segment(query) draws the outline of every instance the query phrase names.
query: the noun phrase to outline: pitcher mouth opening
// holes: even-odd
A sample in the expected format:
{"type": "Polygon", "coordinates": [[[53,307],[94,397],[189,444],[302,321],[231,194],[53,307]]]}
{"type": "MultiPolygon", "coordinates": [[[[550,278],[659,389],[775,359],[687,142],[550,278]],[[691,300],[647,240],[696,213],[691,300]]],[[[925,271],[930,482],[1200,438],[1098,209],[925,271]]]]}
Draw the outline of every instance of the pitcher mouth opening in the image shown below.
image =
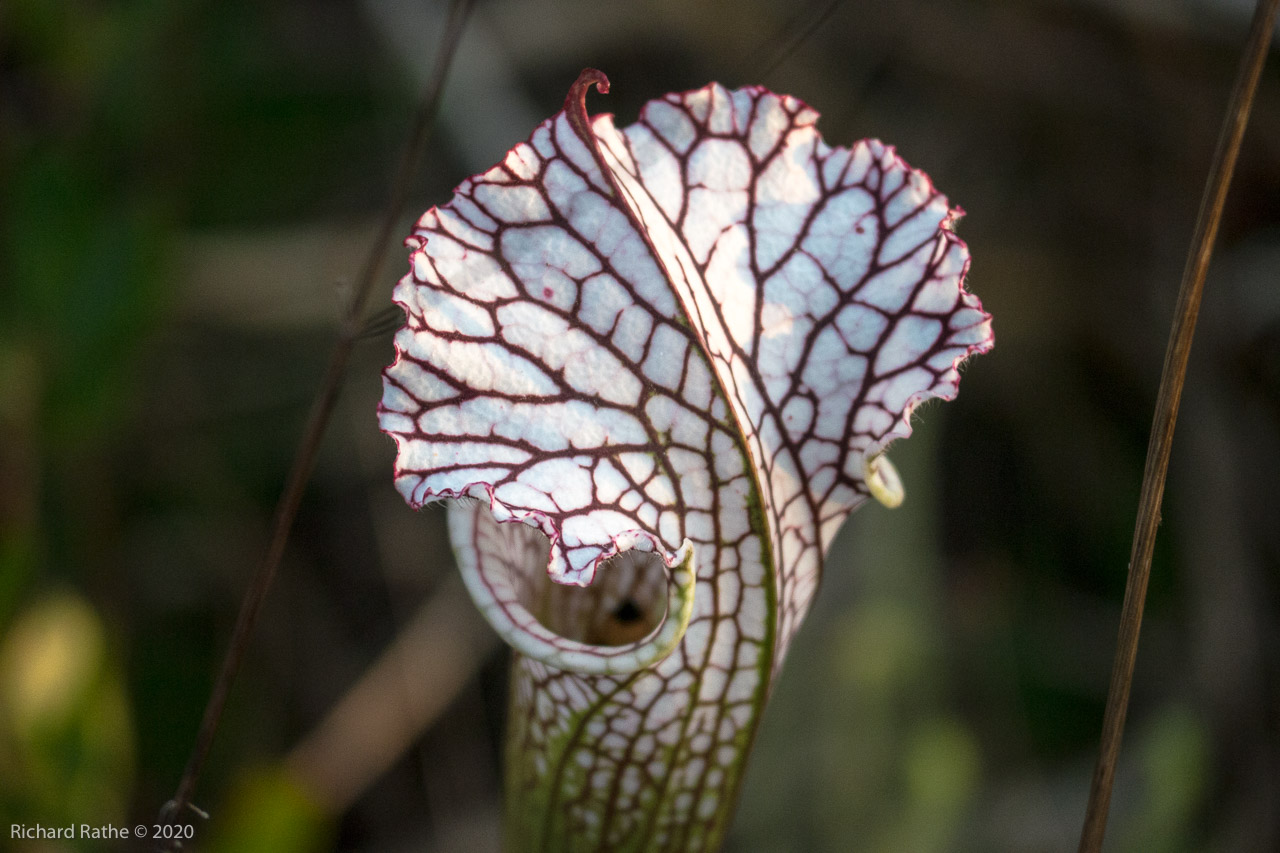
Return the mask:
{"type": "Polygon", "coordinates": [[[562,670],[598,675],[623,675],[648,667],[667,656],[678,645],[691,619],[695,581],[692,544],[686,541],[670,566],[657,554],[635,549],[616,554],[605,561],[589,586],[557,584],[546,575],[548,538],[529,524],[496,521],[483,502],[459,501],[449,507],[449,526],[463,579],[477,607],[502,638],[520,654],[562,670]]]}
{"type": "Polygon", "coordinates": [[[661,559],[656,554],[627,550],[604,561],[590,586],[577,586],[554,583],[543,571],[527,585],[521,602],[544,627],[565,638],[591,645],[620,646],[638,642],[656,630],[667,615],[667,573],[661,559]]]}

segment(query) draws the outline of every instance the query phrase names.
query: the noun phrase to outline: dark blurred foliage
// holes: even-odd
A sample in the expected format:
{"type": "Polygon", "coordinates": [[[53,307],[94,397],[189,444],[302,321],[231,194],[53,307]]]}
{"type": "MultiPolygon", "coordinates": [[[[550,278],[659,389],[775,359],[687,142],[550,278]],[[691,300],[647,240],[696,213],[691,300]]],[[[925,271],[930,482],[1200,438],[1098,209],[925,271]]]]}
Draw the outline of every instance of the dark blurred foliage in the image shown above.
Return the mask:
{"type": "MultiPolygon", "coordinates": [[[[996,318],[997,349],[968,366],[957,402],[924,407],[915,437],[892,450],[909,492],[901,510],[863,509],[837,541],[815,611],[797,640],[764,722],[729,850],[1061,850],[1074,848],[1102,713],[1152,402],[1177,282],[1251,4],[1208,0],[915,0],[893,3],[491,1],[480,5],[467,31],[413,205],[415,215],[496,159],[556,109],[582,66],[605,69],[614,89],[589,104],[630,121],[647,98],[717,80],[795,93],[820,109],[828,142],[884,137],[969,212],[959,229],[974,253],[970,284],[996,318]]],[[[396,0],[5,2],[0,18],[0,824],[148,823],[177,783],[246,581],[263,554],[274,508],[347,291],[386,199],[386,184],[439,39],[444,4],[396,0]]],[[[1179,424],[1109,839],[1112,851],[1280,850],[1280,530],[1274,505],[1280,449],[1280,68],[1267,70],[1221,232],[1179,424]]],[[[340,804],[299,767],[347,768],[316,727],[428,601],[456,595],[441,515],[409,513],[390,486],[392,444],[377,432],[372,412],[392,347],[386,334],[362,341],[293,537],[198,795],[197,850],[479,850],[495,844],[506,660],[491,642],[432,640],[420,660],[459,675],[383,772],[340,804]]],[[[373,303],[384,306],[405,254],[396,246],[373,303]]],[[[94,844],[21,843],[18,850],[96,849],[94,844]]]]}

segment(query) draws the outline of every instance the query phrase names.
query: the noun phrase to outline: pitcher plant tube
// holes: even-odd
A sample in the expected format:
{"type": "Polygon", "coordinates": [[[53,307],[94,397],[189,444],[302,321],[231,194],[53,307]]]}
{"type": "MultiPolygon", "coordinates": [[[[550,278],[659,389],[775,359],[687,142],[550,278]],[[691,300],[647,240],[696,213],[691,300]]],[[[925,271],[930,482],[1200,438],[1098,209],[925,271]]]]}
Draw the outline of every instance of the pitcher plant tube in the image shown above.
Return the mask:
{"type": "Polygon", "coordinates": [[[729,91],[717,84],[648,102],[634,125],[618,130],[611,115],[587,116],[588,88],[609,89],[603,73],[586,69],[571,88],[563,108],[489,171],[462,182],[449,203],[425,212],[410,238],[411,270],[394,291],[407,323],[396,335],[396,360],[385,372],[379,426],[396,441],[395,485],[413,508],[447,497],[452,543],[470,594],[493,628],[516,650],[506,760],[506,837],[509,850],[716,850],[723,840],[769,688],[816,591],[826,550],[845,517],[870,496],[896,506],[903,489],[883,451],[910,431],[911,412],[927,397],[954,398],[960,362],[993,346],[991,319],[965,285],[969,251],[953,230],[960,211],[884,143],[868,139],[848,148],[827,146],[815,128],[818,114],[800,100],[755,87],[729,91]]]}

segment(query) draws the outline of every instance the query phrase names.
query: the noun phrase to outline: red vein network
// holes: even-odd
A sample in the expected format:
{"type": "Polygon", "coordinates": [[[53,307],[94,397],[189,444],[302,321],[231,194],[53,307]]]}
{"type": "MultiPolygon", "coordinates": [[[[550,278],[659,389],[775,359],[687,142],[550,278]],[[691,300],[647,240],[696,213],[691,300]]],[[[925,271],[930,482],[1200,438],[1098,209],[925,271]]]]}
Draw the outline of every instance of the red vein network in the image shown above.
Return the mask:
{"type": "Polygon", "coordinates": [[[910,433],[910,412],[923,399],[956,395],[959,362],[993,346],[990,318],[964,286],[969,252],[951,229],[957,214],[929,180],[877,140],[832,149],[816,132],[817,113],[800,101],[753,86],[730,92],[716,84],[649,102],[637,123],[619,131],[608,114],[588,119],[583,101],[590,84],[608,90],[600,72],[584,72],[559,112],[489,171],[461,183],[449,204],[427,211],[414,230],[412,268],[394,292],[408,319],[396,337],[397,360],[386,370],[379,425],[397,440],[396,486],[413,507],[447,496],[474,498],[451,509],[451,531],[468,586],[488,619],[518,650],[511,794],[526,813],[529,849],[612,849],[623,844],[654,850],[715,850],[725,830],[745,756],[772,677],[814,594],[824,553],[841,521],[869,495],[868,475],[887,443],[910,433]],[[618,612],[642,620],[643,636],[601,637],[597,626],[618,612]],[[649,560],[604,562],[626,551],[652,554],[649,560]],[[582,596],[544,582],[547,578],[589,588],[582,596]]]}

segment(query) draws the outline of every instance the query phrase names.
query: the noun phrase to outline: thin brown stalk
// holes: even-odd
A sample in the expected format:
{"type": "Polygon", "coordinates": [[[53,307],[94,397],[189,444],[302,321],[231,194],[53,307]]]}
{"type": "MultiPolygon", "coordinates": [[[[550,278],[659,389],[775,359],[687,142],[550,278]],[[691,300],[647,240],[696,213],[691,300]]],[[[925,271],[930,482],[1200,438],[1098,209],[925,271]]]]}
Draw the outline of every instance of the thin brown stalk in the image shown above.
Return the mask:
{"type": "Polygon", "coordinates": [[[1270,40],[1280,0],[1259,0],[1212,162],[1182,280],[1161,377],[1144,470],[1115,659],[1104,717],[1099,758],[1094,773],[1079,846],[1080,853],[1100,853],[1105,832],[1115,771],[1125,721],[1154,546],[1175,424],[1204,284],[1223,208],[1270,40]]]}
{"type": "Polygon", "coordinates": [[[811,8],[797,17],[779,34],[751,55],[761,56],[767,48],[782,41],[763,66],[763,71],[755,72],[761,81],[771,75],[787,59],[832,16],[844,0],[827,0],[824,6],[811,8]],[[792,31],[791,37],[784,40],[787,31],[792,31]]]}
{"type": "Polygon", "coordinates": [[[192,750],[175,795],[161,810],[161,821],[171,822],[191,807],[191,799],[221,719],[232,686],[250,642],[259,613],[277,569],[341,389],[350,355],[360,336],[365,305],[379,277],[387,248],[397,229],[407,201],[411,184],[418,172],[441,99],[450,66],[472,6],[471,0],[453,0],[435,66],[413,120],[408,142],[391,185],[388,203],[378,232],[368,252],[350,301],[344,310],[338,334],[321,386],[314,402],[275,513],[270,541],[265,556],[244,595],[230,644],[209,699],[192,750]]]}

